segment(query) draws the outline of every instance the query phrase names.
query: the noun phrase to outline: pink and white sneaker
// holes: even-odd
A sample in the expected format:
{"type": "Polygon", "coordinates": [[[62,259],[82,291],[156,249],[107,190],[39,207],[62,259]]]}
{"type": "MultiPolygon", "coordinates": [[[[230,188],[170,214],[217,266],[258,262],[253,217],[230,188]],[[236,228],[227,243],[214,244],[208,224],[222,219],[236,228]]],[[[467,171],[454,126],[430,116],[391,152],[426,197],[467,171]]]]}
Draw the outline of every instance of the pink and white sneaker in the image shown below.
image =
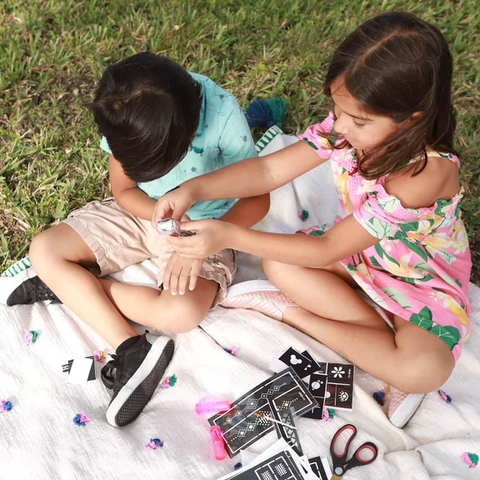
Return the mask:
{"type": "Polygon", "coordinates": [[[393,425],[399,428],[403,428],[412,417],[420,405],[426,394],[409,394],[390,386],[391,400],[388,409],[388,418],[393,425]]]}
{"type": "Polygon", "coordinates": [[[226,308],[241,308],[255,310],[278,321],[282,321],[284,313],[287,307],[298,306],[282,293],[274,286],[266,280],[254,280],[240,283],[229,288],[225,300],[219,304],[226,308]]]}

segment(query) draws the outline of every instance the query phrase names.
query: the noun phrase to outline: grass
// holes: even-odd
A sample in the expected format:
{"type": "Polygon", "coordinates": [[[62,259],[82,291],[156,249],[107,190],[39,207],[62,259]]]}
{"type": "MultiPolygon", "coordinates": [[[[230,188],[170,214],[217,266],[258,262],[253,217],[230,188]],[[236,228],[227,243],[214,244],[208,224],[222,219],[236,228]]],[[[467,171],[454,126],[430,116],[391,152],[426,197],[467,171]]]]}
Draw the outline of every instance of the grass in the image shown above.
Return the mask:
{"type": "Polygon", "coordinates": [[[466,188],[463,209],[475,262],[474,280],[480,283],[480,165],[477,159],[480,124],[479,119],[480,59],[478,55],[480,13],[477,0],[371,1],[324,2],[319,0],[135,0],[30,0],[26,2],[3,0],[0,7],[0,271],[26,254],[31,238],[51,224],[62,220],[68,212],[93,199],[102,199],[109,194],[106,157],[98,148],[99,138],[86,105],[98,80],[106,66],[135,52],[147,50],[168,55],[191,70],[208,76],[235,95],[244,107],[254,98],[280,96],[288,100],[289,107],[284,130],[294,135],[325,114],[329,105],[320,90],[332,49],[360,22],[380,12],[396,9],[408,10],[437,25],[449,41],[455,61],[454,97],[459,123],[456,143],[463,156],[462,179],[466,188]]]}

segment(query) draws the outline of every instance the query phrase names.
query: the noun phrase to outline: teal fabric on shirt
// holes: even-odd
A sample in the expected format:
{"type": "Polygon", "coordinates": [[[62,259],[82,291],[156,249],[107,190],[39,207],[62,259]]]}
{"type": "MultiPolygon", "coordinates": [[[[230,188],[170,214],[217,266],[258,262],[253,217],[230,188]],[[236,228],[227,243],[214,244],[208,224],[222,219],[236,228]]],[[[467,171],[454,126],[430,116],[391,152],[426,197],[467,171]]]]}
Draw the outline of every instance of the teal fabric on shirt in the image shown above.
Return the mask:
{"type": "MultiPolygon", "coordinates": [[[[258,156],[256,151],[249,127],[244,114],[235,97],[217,86],[212,80],[199,74],[191,73],[192,77],[201,84],[203,95],[203,101],[201,110],[198,130],[190,148],[185,157],[176,167],[163,177],[147,183],[139,183],[138,187],[151,197],[156,200],[169,191],[188,180],[197,176],[205,174],[245,159],[258,156]]],[[[186,214],[193,220],[222,217],[233,205],[236,200],[216,200],[214,201],[196,202],[186,214]]],[[[108,153],[112,153],[104,136],[99,146],[108,153]]]]}

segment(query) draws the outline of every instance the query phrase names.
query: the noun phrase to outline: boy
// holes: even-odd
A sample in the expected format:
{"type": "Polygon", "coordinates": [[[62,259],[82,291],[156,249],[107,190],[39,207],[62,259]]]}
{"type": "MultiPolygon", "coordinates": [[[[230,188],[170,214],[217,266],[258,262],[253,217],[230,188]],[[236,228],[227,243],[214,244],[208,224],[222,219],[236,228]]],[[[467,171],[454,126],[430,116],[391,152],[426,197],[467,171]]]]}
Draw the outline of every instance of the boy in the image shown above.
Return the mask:
{"type": "MultiPolygon", "coordinates": [[[[11,305],[30,303],[43,299],[60,300],[116,349],[116,356],[102,369],[102,382],[114,392],[107,411],[107,422],[116,427],[125,426],[137,418],[153,394],[173,354],[173,341],[166,337],[149,334],[138,335],[123,317],[166,333],[187,332],[199,324],[209,310],[224,299],[227,286],[232,282],[235,269],[233,251],[226,250],[206,259],[185,259],[177,255],[167,241],[160,236],[152,222],[157,199],[189,179],[256,155],[248,124],[235,98],[201,75],[191,74],[170,59],[149,53],[139,53],[107,68],[98,86],[92,107],[95,120],[103,137],[101,147],[109,153],[109,173],[113,199],[91,203],[69,215],[65,221],[41,233],[33,240],[30,250],[32,268],[13,278],[3,278],[4,303],[11,305]],[[162,291],[162,282],[159,278],[159,289],[123,284],[102,277],[149,258],[156,264],[161,278],[166,268],[173,273],[170,288],[162,291]],[[191,274],[189,289],[185,288],[191,274]]],[[[187,213],[189,219],[218,218],[248,227],[258,222],[269,210],[269,195],[239,201],[227,200],[196,203],[187,213]]]]}

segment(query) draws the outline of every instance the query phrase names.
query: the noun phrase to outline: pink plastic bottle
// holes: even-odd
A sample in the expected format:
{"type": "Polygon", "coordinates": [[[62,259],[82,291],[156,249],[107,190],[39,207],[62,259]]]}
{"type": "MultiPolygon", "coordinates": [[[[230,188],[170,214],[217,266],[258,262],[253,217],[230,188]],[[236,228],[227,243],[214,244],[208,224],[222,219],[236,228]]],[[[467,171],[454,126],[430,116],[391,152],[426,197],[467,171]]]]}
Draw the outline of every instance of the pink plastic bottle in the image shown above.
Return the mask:
{"type": "Polygon", "coordinates": [[[197,414],[213,413],[222,412],[229,410],[231,406],[230,402],[226,401],[217,401],[215,402],[201,402],[197,403],[195,408],[197,414]]]}
{"type": "Polygon", "coordinates": [[[210,432],[211,438],[214,454],[216,460],[222,460],[228,455],[225,449],[224,442],[222,435],[222,431],[218,425],[210,426],[210,432]]]}

